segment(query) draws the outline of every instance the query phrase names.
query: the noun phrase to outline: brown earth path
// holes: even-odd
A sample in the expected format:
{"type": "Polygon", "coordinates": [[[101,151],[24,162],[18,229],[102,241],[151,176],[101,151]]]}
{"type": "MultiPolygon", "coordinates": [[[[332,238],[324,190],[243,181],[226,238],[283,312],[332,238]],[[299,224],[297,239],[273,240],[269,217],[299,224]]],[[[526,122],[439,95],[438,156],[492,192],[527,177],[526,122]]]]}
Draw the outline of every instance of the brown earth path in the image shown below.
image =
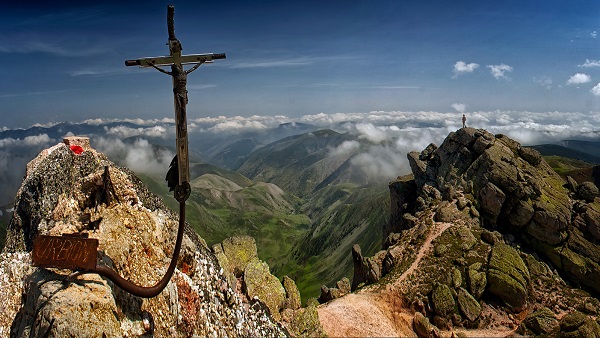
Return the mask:
{"type": "MultiPolygon", "coordinates": [[[[325,332],[331,337],[371,337],[375,336],[396,337],[417,337],[412,328],[414,314],[409,305],[405,303],[398,295],[403,289],[403,281],[420,266],[421,260],[429,250],[433,250],[432,245],[433,240],[439,236],[453,224],[449,223],[435,222],[418,252],[413,263],[394,283],[387,285],[384,289],[376,290],[367,287],[359,291],[334,300],[318,307],[319,318],[325,332]]],[[[512,333],[511,329],[470,330],[464,333],[469,336],[504,337],[512,333]]],[[[443,332],[443,337],[450,337],[452,332],[443,332]]]]}

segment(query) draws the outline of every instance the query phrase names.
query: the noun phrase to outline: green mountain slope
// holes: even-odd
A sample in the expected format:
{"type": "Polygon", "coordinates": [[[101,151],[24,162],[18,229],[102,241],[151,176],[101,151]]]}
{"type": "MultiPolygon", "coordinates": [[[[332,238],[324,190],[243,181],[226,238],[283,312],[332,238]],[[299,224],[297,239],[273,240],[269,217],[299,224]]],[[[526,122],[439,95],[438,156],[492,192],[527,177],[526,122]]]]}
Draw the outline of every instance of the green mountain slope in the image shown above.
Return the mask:
{"type": "MultiPolygon", "coordinates": [[[[543,145],[532,146],[531,148],[538,150],[543,156],[560,156],[558,157],[568,158],[594,164],[600,164],[600,158],[598,155],[594,155],[590,152],[585,152],[585,151],[558,145],[554,144],[541,144],[543,145]]],[[[584,149],[590,145],[586,142],[580,143],[583,141],[565,141],[574,146],[575,147],[581,144],[585,146],[581,149],[584,149]]],[[[596,145],[599,143],[591,143],[596,145]]]]}
{"type": "MultiPolygon", "coordinates": [[[[287,254],[298,240],[308,229],[310,222],[307,216],[299,212],[302,200],[285,192],[273,184],[260,182],[254,184],[242,175],[209,165],[193,165],[192,173],[203,173],[191,181],[192,192],[187,202],[186,216],[188,221],[209,246],[222,241],[228,237],[236,235],[249,235],[256,238],[259,257],[271,265],[279,263],[287,254]]],[[[152,177],[140,175],[140,177],[152,192],[162,197],[166,204],[174,210],[178,210],[178,204],[163,182],[152,177]]]]}
{"type": "Polygon", "coordinates": [[[327,129],[289,137],[270,144],[263,147],[251,154],[248,159],[237,171],[256,181],[270,182],[276,184],[286,191],[301,197],[304,197],[326,184],[334,184],[350,182],[360,184],[368,183],[368,176],[357,168],[352,168],[349,161],[353,155],[352,151],[333,155],[331,151],[346,141],[356,141],[356,136],[348,134],[342,134],[327,129]],[[345,174],[339,170],[350,172],[352,174],[345,174]]]}
{"type": "Polygon", "coordinates": [[[288,275],[295,279],[304,300],[310,297],[318,297],[320,293],[320,286],[324,284],[331,285],[343,277],[352,277],[353,267],[351,252],[352,246],[357,243],[361,246],[362,251],[365,256],[373,255],[381,248],[382,240],[382,228],[389,220],[389,191],[386,183],[365,187],[361,187],[351,184],[339,184],[325,187],[313,195],[311,201],[306,204],[304,210],[313,220],[310,231],[306,233],[293,249],[286,262],[273,268],[275,275],[288,275]]]}

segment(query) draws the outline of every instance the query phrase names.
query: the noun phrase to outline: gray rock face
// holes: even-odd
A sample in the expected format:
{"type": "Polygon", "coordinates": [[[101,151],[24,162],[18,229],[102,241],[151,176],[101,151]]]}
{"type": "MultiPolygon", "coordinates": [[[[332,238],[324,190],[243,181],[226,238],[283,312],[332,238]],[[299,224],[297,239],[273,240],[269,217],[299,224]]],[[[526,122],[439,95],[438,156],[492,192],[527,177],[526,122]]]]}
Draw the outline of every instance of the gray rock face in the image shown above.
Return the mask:
{"type": "MultiPolygon", "coordinates": [[[[517,142],[503,135],[493,135],[486,131],[470,128],[463,128],[450,134],[438,148],[430,147],[423,153],[413,152],[408,155],[418,193],[417,206],[425,210],[431,204],[426,202],[433,188],[444,192],[449,185],[454,190],[472,196],[471,217],[480,219],[484,227],[498,229],[517,235],[519,240],[553,263],[569,279],[595,293],[600,292],[600,257],[587,254],[600,238],[600,207],[596,208],[598,189],[592,182],[575,185],[573,179],[569,185],[543,160],[537,151],[522,146],[517,142]],[[576,192],[574,196],[584,201],[574,203],[570,198],[573,194],[567,189],[567,185],[576,192]],[[581,230],[584,236],[569,236],[581,230]]],[[[437,220],[452,219],[450,212],[441,212],[437,220]]]]}
{"type": "MultiPolygon", "coordinates": [[[[83,274],[67,282],[68,270],[28,268],[4,276],[0,281],[0,290],[13,290],[12,285],[21,290],[16,297],[3,297],[5,302],[0,324],[0,333],[9,333],[11,325],[15,336],[63,336],[115,337],[153,335],[158,336],[275,336],[287,334],[260,303],[253,301],[247,304],[231,289],[216,258],[192,229],[186,227],[178,268],[164,291],[154,298],[146,299],[131,296],[103,278],[93,274],[83,274]]],[[[87,147],[80,155],[75,154],[64,144],[59,144],[43,152],[28,165],[28,171],[16,198],[15,213],[10,226],[5,251],[0,258],[0,267],[12,266],[13,257],[23,257],[22,262],[29,268],[28,253],[32,246],[32,239],[36,234],[59,235],[64,233],[83,232],[99,240],[99,257],[101,264],[112,266],[122,277],[141,285],[151,286],[162,277],[169,261],[177,229],[178,218],[129,171],[117,167],[103,155],[87,147]],[[111,189],[103,190],[104,182],[110,182],[111,189]]]]}
{"type": "Polygon", "coordinates": [[[481,210],[485,211],[490,215],[490,219],[495,223],[497,218],[500,214],[504,202],[506,198],[505,193],[492,183],[488,182],[480,191],[481,205],[481,210]]]}
{"type": "Polygon", "coordinates": [[[584,182],[578,185],[576,189],[577,196],[587,202],[593,202],[595,198],[599,195],[599,191],[597,186],[592,182],[587,181],[589,182],[584,182]]]}

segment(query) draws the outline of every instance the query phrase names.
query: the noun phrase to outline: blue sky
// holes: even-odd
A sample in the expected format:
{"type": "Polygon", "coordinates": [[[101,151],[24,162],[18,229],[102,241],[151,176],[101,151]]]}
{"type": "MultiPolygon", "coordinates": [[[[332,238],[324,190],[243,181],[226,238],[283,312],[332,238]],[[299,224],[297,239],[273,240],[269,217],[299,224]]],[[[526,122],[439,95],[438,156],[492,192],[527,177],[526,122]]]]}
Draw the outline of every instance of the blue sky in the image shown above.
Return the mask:
{"type": "MultiPolygon", "coordinates": [[[[209,116],[300,115],[384,111],[534,111],[587,112],[600,110],[600,25],[600,1],[427,1],[410,1],[175,1],[175,29],[186,53],[225,52],[228,59],[202,66],[188,78],[189,101],[188,115],[191,119],[209,116]]],[[[171,80],[157,71],[124,66],[124,60],[167,54],[166,2],[146,1],[142,5],[131,2],[57,2],[45,4],[0,4],[0,128],[26,127],[35,123],[78,121],[90,118],[160,118],[173,116],[171,80]]]]}

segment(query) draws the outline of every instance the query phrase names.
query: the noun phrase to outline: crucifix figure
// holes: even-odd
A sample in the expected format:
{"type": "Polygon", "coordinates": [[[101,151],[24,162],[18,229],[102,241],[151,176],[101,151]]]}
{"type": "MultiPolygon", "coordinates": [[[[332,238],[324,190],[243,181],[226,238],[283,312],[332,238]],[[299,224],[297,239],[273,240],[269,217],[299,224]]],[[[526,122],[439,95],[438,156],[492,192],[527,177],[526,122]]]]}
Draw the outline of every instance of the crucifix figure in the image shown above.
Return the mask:
{"type": "MultiPolygon", "coordinates": [[[[173,184],[175,191],[174,196],[179,202],[184,201],[189,197],[190,189],[188,146],[186,107],[188,100],[186,85],[187,83],[187,75],[194,71],[204,63],[211,63],[216,59],[223,59],[227,57],[224,53],[216,54],[211,53],[205,54],[182,55],[182,46],[180,41],[175,37],[174,26],[174,7],[169,4],[168,9],[167,21],[169,38],[168,43],[170,56],[144,58],[124,61],[127,66],[151,67],[159,71],[172,77],[173,85],[176,131],[176,138],[177,154],[171,169],[177,173],[177,181],[173,184]],[[194,66],[187,70],[183,69],[185,64],[194,64],[194,66]],[[159,66],[170,66],[171,71],[164,70],[159,66]]],[[[167,174],[167,182],[172,175],[170,170],[171,175],[167,174]]],[[[169,182],[170,188],[172,188],[172,182],[169,182]]]]}

